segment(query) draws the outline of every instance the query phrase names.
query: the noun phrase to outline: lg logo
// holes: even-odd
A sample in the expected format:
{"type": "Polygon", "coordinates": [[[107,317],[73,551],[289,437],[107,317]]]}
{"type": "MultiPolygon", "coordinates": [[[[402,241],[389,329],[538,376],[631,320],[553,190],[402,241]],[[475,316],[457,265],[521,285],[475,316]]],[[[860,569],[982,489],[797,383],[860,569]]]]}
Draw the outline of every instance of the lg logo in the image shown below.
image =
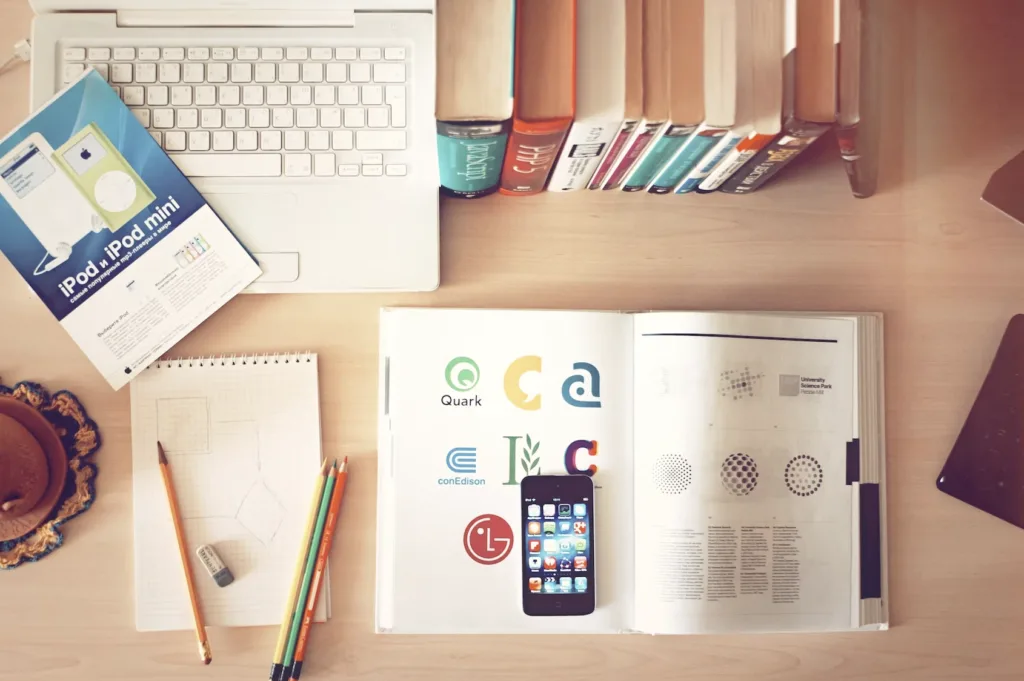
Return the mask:
{"type": "Polygon", "coordinates": [[[507,557],[513,548],[514,536],[511,526],[502,517],[492,514],[484,514],[473,519],[467,526],[464,532],[463,542],[465,550],[471,559],[483,565],[491,565],[499,563],[507,557]]]}

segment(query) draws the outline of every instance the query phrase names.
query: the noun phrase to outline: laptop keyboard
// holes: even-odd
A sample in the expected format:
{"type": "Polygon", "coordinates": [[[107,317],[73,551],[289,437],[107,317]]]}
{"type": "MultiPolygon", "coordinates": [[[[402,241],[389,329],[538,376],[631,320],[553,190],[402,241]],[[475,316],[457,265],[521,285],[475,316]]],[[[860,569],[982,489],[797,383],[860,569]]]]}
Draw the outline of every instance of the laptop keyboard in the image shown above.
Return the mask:
{"type": "Polygon", "coordinates": [[[75,79],[91,66],[104,76],[128,107],[185,174],[191,177],[399,177],[407,174],[407,107],[406,103],[407,51],[402,47],[79,47],[64,45],[61,66],[64,84],[75,79]]]}

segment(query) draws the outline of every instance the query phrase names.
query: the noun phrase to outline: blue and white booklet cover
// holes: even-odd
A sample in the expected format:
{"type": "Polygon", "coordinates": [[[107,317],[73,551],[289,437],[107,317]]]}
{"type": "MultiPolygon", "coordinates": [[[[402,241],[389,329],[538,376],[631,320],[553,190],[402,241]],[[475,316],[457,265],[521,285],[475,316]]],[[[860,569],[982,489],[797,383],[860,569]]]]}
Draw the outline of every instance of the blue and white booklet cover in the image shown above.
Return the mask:
{"type": "Polygon", "coordinates": [[[91,69],[0,142],[0,249],[114,389],[119,389],[259,276],[262,272],[254,259],[98,73],[91,69]]]}

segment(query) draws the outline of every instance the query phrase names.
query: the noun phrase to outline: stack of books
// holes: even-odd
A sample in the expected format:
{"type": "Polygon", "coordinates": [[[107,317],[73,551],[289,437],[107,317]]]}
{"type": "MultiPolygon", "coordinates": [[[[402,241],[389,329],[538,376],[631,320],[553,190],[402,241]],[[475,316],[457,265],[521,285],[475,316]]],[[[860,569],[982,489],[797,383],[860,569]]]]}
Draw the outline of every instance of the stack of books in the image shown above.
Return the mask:
{"type": "Polygon", "coordinates": [[[863,198],[875,192],[876,170],[862,159],[865,137],[861,132],[861,76],[872,24],[865,21],[875,0],[563,0],[438,0],[438,94],[436,111],[442,191],[451,196],[474,198],[497,192],[518,195],[586,189],[669,194],[720,192],[745,195],[764,186],[823,134],[834,127],[854,195],[863,198]]]}

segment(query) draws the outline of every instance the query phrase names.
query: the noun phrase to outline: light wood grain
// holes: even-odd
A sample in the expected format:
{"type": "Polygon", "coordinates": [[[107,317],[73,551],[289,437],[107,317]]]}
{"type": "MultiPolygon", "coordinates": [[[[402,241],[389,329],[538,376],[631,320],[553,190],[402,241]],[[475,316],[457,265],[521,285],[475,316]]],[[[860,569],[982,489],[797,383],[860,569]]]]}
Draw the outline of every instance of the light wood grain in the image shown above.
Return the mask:
{"type": "MultiPolygon", "coordinates": [[[[590,193],[443,203],[441,290],[423,295],[241,296],[175,347],[174,355],[311,349],[320,353],[324,454],[351,459],[351,475],[332,563],[333,620],[315,629],[304,678],[463,680],[677,678],[714,681],[852,679],[915,681],[1024,678],[1024,533],[941,494],[933,483],[978,390],[1008,318],[1024,308],[1024,228],[979,201],[988,174],[1024,147],[1023,4],[1014,0],[893,0],[893,14],[906,10],[908,23],[885,48],[892,70],[886,86],[885,165],[879,195],[859,202],[851,197],[833,139],[820,142],[770,189],[750,196],[653,197],[590,193]],[[506,307],[877,310],[886,312],[891,631],[877,634],[684,637],[385,637],[372,634],[374,573],[375,417],[378,307],[397,304],[506,307]]],[[[217,660],[209,670],[196,663],[192,633],[140,634],[132,629],[131,486],[128,389],[113,393],[5,260],[0,261],[0,373],[5,383],[30,379],[78,393],[102,429],[97,503],[67,527],[65,546],[41,562],[0,575],[0,680],[266,678],[276,629],[211,629],[217,660]]],[[[10,129],[26,111],[27,68],[0,79],[0,129],[10,129]]],[[[20,0],[0,0],[0,55],[27,30],[30,15],[20,0]]]]}

